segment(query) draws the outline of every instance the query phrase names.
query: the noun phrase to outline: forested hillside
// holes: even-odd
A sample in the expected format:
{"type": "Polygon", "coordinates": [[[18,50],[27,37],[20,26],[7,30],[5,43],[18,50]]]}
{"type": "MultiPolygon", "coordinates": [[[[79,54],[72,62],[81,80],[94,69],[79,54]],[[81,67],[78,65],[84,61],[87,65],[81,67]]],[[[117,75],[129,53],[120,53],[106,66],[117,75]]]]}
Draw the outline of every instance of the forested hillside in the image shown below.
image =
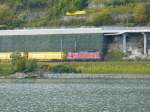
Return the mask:
{"type": "Polygon", "coordinates": [[[110,26],[114,25],[121,26],[139,26],[150,25],[150,1],[148,0],[0,0],[0,28],[3,29],[23,28],[40,27],[64,27],[85,26],[105,26],[109,25],[110,26]],[[77,15],[69,16],[65,14],[68,12],[74,12],[76,11],[84,11],[87,13],[85,14],[81,15],[77,15]]]}

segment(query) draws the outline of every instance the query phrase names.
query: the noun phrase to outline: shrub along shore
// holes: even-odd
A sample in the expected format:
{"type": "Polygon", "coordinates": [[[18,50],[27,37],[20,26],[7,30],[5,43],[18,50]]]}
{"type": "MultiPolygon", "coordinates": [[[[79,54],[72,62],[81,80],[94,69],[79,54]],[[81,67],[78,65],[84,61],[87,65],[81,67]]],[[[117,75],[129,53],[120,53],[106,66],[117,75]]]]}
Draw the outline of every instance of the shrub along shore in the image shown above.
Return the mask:
{"type": "Polygon", "coordinates": [[[46,69],[52,69],[50,68],[57,67],[59,65],[63,65],[64,67],[67,66],[74,68],[79,72],[81,73],[96,74],[150,74],[150,63],[145,61],[138,62],[134,61],[106,61],[102,62],[66,62],[50,63],[39,63],[40,66],[47,65],[48,68],[46,69]]]}
{"type": "Polygon", "coordinates": [[[42,73],[47,72],[51,74],[71,73],[92,74],[91,75],[97,74],[101,75],[106,74],[115,74],[113,75],[122,74],[132,74],[149,75],[150,73],[150,63],[145,61],[123,61],[115,61],[95,62],[37,62],[33,60],[29,60],[25,61],[26,60],[20,60],[22,61],[17,61],[15,64],[11,62],[0,62],[0,76],[9,76],[16,73],[33,73],[39,71],[44,72],[42,73]]]}

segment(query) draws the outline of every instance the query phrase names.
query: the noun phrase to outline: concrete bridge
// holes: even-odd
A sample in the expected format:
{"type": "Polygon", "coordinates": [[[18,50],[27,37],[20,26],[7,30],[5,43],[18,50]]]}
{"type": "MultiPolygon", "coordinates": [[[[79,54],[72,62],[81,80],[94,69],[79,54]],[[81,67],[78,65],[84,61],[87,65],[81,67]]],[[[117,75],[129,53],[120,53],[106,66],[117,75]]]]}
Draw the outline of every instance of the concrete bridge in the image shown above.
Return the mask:
{"type": "Polygon", "coordinates": [[[23,29],[7,30],[0,30],[0,36],[4,36],[21,35],[39,35],[56,34],[94,34],[99,33],[104,35],[104,36],[108,35],[107,36],[111,35],[109,36],[121,35],[123,39],[122,46],[123,44],[123,52],[126,53],[127,51],[127,34],[130,33],[140,33],[142,34],[144,39],[143,43],[144,47],[143,46],[144,50],[144,55],[148,54],[147,53],[147,41],[148,33],[150,33],[150,27],[97,27],[99,28],[91,27],[89,28],[85,27],[81,27],[79,28],[61,28],[57,29],[59,28],[42,29],[23,29]]]}
{"type": "Polygon", "coordinates": [[[105,27],[101,29],[104,31],[102,31],[104,35],[122,35],[123,39],[123,51],[126,55],[127,47],[127,34],[130,33],[141,33],[142,34],[144,39],[143,43],[144,47],[143,45],[144,51],[144,55],[147,55],[147,41],[148,33],[150,33],[150,27],[105,27]]]}

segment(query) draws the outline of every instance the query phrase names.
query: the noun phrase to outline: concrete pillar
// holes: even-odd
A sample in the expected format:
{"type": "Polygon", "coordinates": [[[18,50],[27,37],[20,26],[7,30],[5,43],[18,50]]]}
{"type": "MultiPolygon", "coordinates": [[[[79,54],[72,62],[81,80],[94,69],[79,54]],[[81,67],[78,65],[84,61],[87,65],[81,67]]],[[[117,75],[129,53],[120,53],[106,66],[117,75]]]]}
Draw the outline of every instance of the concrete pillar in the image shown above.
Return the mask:
{"type": "Polygon", "coordinates": [[[123,34],[123,53],[127,54],[126,53],[127,49],[126,37],[126,34],[123,34]]]}
{"type": "Polygon", "coordinates": [[[63,40],[61,38],[61,51],[63,51],[63,40]]]}
{"type": "Polygon", "coordinates": [[[75,51],[77,51],[77,40],[75,38],[75,51]]]}
{"type": "Polygon", "coordinates": [[[147,55],[147,37],[146,33],[143,33],[144,39],[144,55],[147,55]]]}

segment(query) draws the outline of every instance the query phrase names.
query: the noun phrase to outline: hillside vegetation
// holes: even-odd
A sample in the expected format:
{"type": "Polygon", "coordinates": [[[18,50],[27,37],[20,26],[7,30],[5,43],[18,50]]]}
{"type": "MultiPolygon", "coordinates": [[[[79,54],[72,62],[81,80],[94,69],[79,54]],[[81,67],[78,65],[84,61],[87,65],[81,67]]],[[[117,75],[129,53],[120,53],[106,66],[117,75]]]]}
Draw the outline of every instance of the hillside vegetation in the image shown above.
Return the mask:
{"type": "Polygon", "coordinates": [[[149,25],[150,23],[150,4],[149,0],[0,0],[0,28],[2,29],[6,29],[34,27],[52,27],[67,26],[71,27],[76,26],[100,26],[105,25],[105,26],[109,25],[132,26],[138,26],[149,25]],[[77,11],[79,10],[83,10],[87,12],[87,14],[78,16],[66,16],[66,12],[70,12],[77,11]]]}

